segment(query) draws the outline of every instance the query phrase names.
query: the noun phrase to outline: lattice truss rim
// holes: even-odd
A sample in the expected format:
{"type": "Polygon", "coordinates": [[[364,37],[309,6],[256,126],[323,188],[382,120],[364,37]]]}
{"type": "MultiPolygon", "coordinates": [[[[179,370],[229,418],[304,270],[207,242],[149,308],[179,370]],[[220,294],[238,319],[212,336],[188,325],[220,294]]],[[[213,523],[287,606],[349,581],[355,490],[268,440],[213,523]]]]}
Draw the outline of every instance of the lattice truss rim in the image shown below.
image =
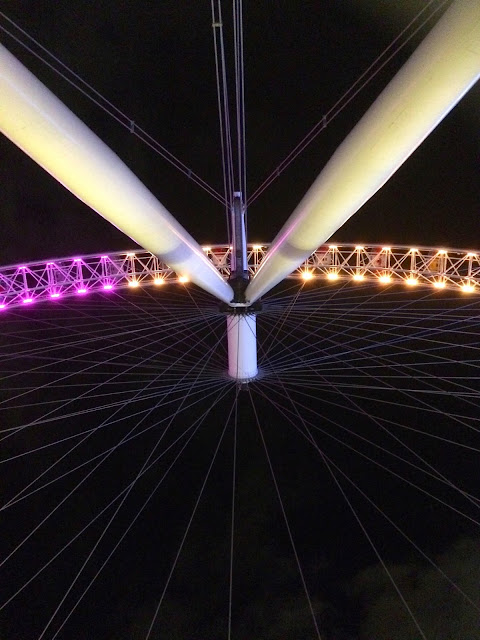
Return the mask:
{"type": "MultiPolygon", "coordinates": [[[[360,245],[339,244],[321,246],[289,277],[307,280],[324,279],[331,281],[339,279],[350,279],[354,281],[375,280],[380,284],[398,284],[432,286],[438,289],[452,289],[470,293],[480,290],[480,252],[458,249],[441,249],[429,247],[387,246],[378,244],[360,245]]],[[[187,283],[187,278],[175,272],[149,252],[141,249],[80,257],[61,258],[0,267],[0,309],[23,305],[44,299],[54,300],[66,296],[84,295],[94,291],[107,291],[119,288],[150,285],[157,286],[167,283],[187,283]]],[[[230,246],[223,244],[202,247],[205,253],[217,269],[226,279],[230,275],[230,246]]],[[[269,244],[249,244],[247,253],[250,276],[254,276],[266,255],[269,244]]]]}

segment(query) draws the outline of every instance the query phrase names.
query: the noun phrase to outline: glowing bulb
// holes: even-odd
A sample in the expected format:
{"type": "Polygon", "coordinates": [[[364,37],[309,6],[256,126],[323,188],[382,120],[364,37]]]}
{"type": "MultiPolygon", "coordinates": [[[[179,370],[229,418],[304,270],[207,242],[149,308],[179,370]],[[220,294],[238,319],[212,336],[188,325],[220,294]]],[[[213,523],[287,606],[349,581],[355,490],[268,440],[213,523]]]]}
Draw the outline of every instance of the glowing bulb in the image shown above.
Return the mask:
{"type": "Polygon", "coordinates": [[[337,272],[329,272],[327,275],[327,279],[331,280],[335,280],[339,277],[337,272]]]}
{"type": "Polygon", "coordinates": [[[391,281],[391,277],[387,275],[386,275],[379,277],[379,281],[382,283],[389,283],[391,281]]]}
{"type": "Polygon", "coordinates": [[[101,259],[108,259],[108,255],[103,255],[102,254],[101,259]]]}
{"type": "Polygon", "coordinates": [[[77,290],[77,294],[81,294],[80,295],[88,293],[86,292],[88,291],[84,288],[82,288],[77,290]]]}
{"type": "Polygon", "coordinates": [[[474,287],[473,285],[465,284],[461,286],[462,291],[469,293],[474,291],[474,287]]]}
{"type": "Polygon", "coordinates": [[[414,286],[418,284],[418,280],[417,279],[413,277],[410,277],[406,279],[406,283],[411,286],[414,286]]]}
{"type": "Polygon", "coordinates": [[[339,248],[335,245],[331,245],[330,244],[329,249],[333,249],[332,250],[339,248]]]}
{"type": "Polygon", "coordinates": [[[203,249],[203,251],[207,252],[211,251],[211,247],[207,246],[204,246],[203,249]]]}
{"type": "Polygon", "coordinates": [[[128,286],[132,288],[136,288],[140,285],[139,284],[137,280],[131,280],[128,282],[128,286]]]}
{"type": "Polygon", "coordinates": [[[135,257],[135,253],[127,253],[127,257],[135,257]]]}
{"type": "Polygon", "coordinates": [[[60,297],[61,294],[59,293],[52,293],[50,297],[55,299],[60,297]]]}
{"type": "Polygon", "coordinates": [[[24,304],[28,304],[33,302],[33,299],[31,298],[24,298],[23,301],[24,304]]]}
{"type": "Polygon", "coordinates": [[[186,276],[180,276],[178,279],[180,283],[187,283],[189,280],[190,279],[186,276]]]}
{"type": "Polygon", "coordinates": [[[156,285],[160,285],[164,284],[164,278],[155,278],[154,280],[154,284],[156,285]]]}
{"type": "Polygon", "coordinates": [[[74,262],[81,262],[81,258],[74,258],[74,262]]]}
{"type": "Polygon", "coordinates": [[[362,250],[365,248],[362,246],[356,246],[355,249],[358,250],[362,250]]]}
{"type": "Polygon", "coordinates": [[[6,307],[6,305],[4,304],[0,304],[0,309],[5,309],[6,307]]]}
{"type": "Polygon", "coordinates": [[[302,279],[306,281],[309,280],[311,280],[313,277],[313,275],[311,271],[303,271],[302,274],[302,279]]]}
{"type": "Polygon", "coordinates": [[[382,251],[387,251],[385,252],[391,251],[391,247],[384,247],[383,246],[382,251]]]}
{"type": "Polygon", "coordinates": [[[476,257],[476,254],[474,253],[469,252],[468,254],[467,252],[467,257],[476,257]]]}
{"type": "Polygon", "coordinates": [[[410,252],[414,253],[415,252],[419,250],[415,248],[411,248],[410,251],[410,252]]]}
{"type": "Polygon", "coordinates": [[[262,249],[262,245],[253,245],[253,250],[258,250],[262,249]]]}
{"type": "Polygon", "coordinates": [[[113,288],[114,287],[110,284],[105,284],[103,287],[104,290],[112,290],[113,288]]]}
{"type": "Polygon", "coordinates": [[[445,286],[446,286],[444,281],[438,281],[434,282],[434,287],[437,288],[442,289],[440,288],[445,288],[445,286]]]}
{"type": "Polygon", "coordinates": [[[444,250],[438,250],[438,254],[441,255],[445,255],[446,253],[446,251],[444,250]]]}
{"type": "Polygon", "coordinates": [[[365,277],[361,274],[354,274],[353,277],[354,280],[357,281],[362,281],[364,278],[365,277]]]}

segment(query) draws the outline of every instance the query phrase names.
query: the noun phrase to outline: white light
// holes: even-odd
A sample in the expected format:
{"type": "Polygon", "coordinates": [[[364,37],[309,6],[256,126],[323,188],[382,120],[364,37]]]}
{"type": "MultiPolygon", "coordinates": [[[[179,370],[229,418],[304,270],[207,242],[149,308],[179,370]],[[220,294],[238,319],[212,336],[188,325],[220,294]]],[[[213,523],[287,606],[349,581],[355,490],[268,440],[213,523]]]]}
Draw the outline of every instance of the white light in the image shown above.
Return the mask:
{"type": "Polygon", "coordinates": [[[330,249],[334,250],[339,248],[337,247],[339,246],[334,245],[330,245],[329,248],[330,249]]]}
{"type": "Polygon", "coordinates": [[[128,282],[128,286],[134,288],[138,287],[139,285],[138,281],[136,280],[131,280],[128,282]]]}
{"type": "Polygon", "coordinates": [[[262,245],[253,245],[253,250],[258,250],[262,249],[262,245]]]}
{"type": "Polygon", "coordinates": [[[441,255],[445,255],[446,253],[446,251],[444,250],[438,250],[438,254],[441,255]]]}
{"type": "Polygon", "coordinates": [[[331,280],[335,280],[338,279],[339,276],[337,272],[329,272],[327,275],[327,279],[331,280]]]}
{"type": "Polygon", "coordinates": [[[209,246],[204,246],[203,248],[202,246],[203,251],[207,252],[211,251],[211,247],[209,246]]]}
{"type": "Polygon", "coordinates": [[[135,257],[135,254],[133,253],[127,253],[127,257],[135,257]]]}
{"type": "Polygon", "coordinates": [[[412,286],[414,286],[418,284],[418,280],[417,279],[413,277],[410,277],[406,279],[406,281],[407,285],[412,286]]]}
{"type": "Polygon", "coordinates": [[[476,254],[474,253],[469,252],[471,253],[467,253],[467,257],[476,257],[476,254]]]}
{"type": "Polygon", "coordinates": [[[418,251],[418,249],[416,248],[411,248],[410,251],[411,252],[413,253],[418,251]]]}
{"type": "Polygon", "coordinates": [[[356,245],[355,250],[362,250],[365,248],[362,246],[357,246],[356,245]]]}
{"type": "Polygon", "coordinates": [[[469,284],[463,284],[461,288],[463,292],[465,292],[469,293],[474,291],[474,286],[469,284]]]}
{"type": "Polygon", "coordinates": [[[302,279],[306,281],[309,280],[311,280],[313,277],[313,273],[310,271],[303,271],[302,274],[302,279]]]}
{"type": "Polygon", "coordinates": [[[179,282],[182,283],[187,283],[189,280],[190,279],[186,276],[180,276],[178,279],[179,282]]]}
{"type": "Polygon", "coordinates": [[[164,278],[155,278],[154,280],[154,284],[156,285],[160,285],[164,284],[164,278]]]}
{"type": "Polygon", "coordinates": [[[434,287],[437,288],[442,289],[440,288],[445,288],[446,285],[444,281],[437,281],[435,282],[434,283],[434,287]]]}
{"type": "Polygon", "coordinates": [[[391,247],[384,247],[383,246],[382,251],[387,251],[385,252],[391,251],[391,247]]]}
{"type": "Polygon", "coordinates": [[[353,278],[356,281],[360,281],[364,279],[364,275],[360,274],[355,274],[354,273],[353,278]]]}
{"type": "Polygon", "coordinates": [[[391,281],[391,277],[387,275],[384,275],[379,277],[379,281],[382,283],[389,283],[391,281]]]}

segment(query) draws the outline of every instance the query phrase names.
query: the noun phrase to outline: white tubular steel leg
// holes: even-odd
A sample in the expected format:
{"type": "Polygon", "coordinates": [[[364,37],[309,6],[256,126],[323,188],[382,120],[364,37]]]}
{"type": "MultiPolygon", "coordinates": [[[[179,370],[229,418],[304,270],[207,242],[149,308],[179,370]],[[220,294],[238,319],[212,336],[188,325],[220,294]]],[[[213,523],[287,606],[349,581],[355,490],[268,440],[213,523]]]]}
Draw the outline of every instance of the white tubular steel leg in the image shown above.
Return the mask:
{"type": "Polygon", "coordinates": [[[186,276],[192,281],[224,302],[230,302],[234,294],[230,286],[207,258],[199,245],[109,147],[105,144],[8,51],[0,45],[0,131],[76,196],[140,245],[158,257],[180,275],[186,276]]]}
{"type": "Polygon", "coordinates": [[[255,378],[258,374],[257,361],[256,318],[255,314],[242,314],[236,315],[232,314],[227,317],[228,355],[228,373],[230,377],[240,381],[246,382],[255,378]]]}
{"type": "Polygon", "coordinates": [[[372,197],[450,111],[480,76],[480,0],[456,0],[445,13],[437,24],[336,151],[275,239],[260,267],[246,289],[245,295],[248,302],[254,302],[294,270],[372,197]]]}

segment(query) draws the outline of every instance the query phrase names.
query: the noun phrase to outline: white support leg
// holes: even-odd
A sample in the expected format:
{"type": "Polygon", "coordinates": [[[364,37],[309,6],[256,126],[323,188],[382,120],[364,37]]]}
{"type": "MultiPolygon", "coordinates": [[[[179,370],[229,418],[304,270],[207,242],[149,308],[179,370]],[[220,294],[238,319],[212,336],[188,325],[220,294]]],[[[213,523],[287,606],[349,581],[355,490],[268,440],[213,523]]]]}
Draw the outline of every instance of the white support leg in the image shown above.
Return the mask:
{"type": "Polygon", "coordinates": [[[228,373],[230,377],[242,382],[246,382],[255,378],[258,374],[257,361],[256,318],[255,314],[233,314],[227,316],[228,356],[228,373]]]}

